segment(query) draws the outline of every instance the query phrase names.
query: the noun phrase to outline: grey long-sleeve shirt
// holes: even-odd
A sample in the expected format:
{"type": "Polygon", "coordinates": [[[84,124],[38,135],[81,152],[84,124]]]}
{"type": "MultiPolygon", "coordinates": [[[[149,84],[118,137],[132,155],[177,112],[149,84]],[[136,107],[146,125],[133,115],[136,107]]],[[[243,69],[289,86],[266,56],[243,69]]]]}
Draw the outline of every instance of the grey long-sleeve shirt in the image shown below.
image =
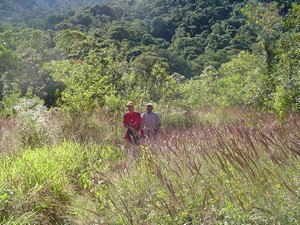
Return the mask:
{"type": "Polygon", "coordinates": [[[159,128],[160,128],[161,124],[161,121],[159,115],[155,112],[151,111],[153,112],[147,113],[149,112],[146,112],[142,114],[142,118],[144,126],[145,129],[148,130],[155,130],[159,128]]]}

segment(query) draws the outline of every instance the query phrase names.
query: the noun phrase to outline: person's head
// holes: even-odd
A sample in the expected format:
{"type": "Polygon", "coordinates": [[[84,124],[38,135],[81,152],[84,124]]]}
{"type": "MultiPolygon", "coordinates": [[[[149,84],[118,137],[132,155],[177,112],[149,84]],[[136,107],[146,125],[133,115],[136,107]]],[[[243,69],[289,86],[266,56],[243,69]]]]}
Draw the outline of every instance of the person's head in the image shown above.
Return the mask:
{"type": "Polygon", "coordinates": [[[149,103],[146,104],[146,109],[148,113],[151,112],[152,112],[153,108],[153,104],[149,103]]]}
{"type": "Polygon", "coordinates": [[[134,108],[134,103],[131,101],[129,101],[126,105],[128,109],[129,112],[133,112],[134,108]]]}

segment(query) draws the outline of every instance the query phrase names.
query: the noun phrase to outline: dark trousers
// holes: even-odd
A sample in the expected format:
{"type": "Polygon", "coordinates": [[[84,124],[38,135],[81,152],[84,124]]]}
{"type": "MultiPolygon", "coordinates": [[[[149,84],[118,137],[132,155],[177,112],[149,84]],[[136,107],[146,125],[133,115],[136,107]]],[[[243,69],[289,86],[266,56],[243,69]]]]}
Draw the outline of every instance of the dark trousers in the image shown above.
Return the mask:
{"type": "Polygon", "coordinates": [[[157,129],[153,129],[155,130],[145,130],[146,135],[149,136],[156,136],[158,132],[157,133],[157,129]]]}
{"type": "Polygon", "coordinates": [[[128,139],[129,142],[135,145],[138,145],[139,143],[139,136],[134,134],[130,129],[128,129],[126,135],[128,139]]]}

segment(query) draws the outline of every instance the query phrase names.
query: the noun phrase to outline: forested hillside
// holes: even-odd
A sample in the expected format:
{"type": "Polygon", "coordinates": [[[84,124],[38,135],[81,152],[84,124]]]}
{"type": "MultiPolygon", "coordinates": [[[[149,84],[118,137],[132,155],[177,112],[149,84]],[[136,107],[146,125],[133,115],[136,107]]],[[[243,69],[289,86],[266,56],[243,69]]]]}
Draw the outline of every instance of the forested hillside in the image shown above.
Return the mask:
{"type": "MultiPolygon", "coordinates": [[[[25,96],[28,91],[45,101],[48,107],[59,105],[75,110],[88,110],[100,105],[110,107],[111,98],[120,103],[126,99],[160,102],[179,105],[188,103],[189,107],[199,107],[210,105],[246,107],[275,111],[281,114],[288,110],[299,110],[299,1],[238,1],[146,0],[138,0],[126,1],[120,0],[88,6],[92,1],[55,1],[18,1],[1,3],[2,16],[7,15],[13,10],[22,9],[27,18],[33,19],[19,25],[2,23],[0,36],[1,60],[0,69],[1,73],[0,96],[3,110],[12,107],[7,102],[11,95],[25,96]],[[73,6],[80,10],[68,11],[73,6]],[[86,4],[86,8],[79,8],[86,4]]],[[[8,21],[18,21],[17,17],[8,16],[8,21]]]]}
{"type": "Polygon", "coordinates": [[[300,213],[300,162],[300,1],[284,0],[276,1],[260,0],[122,0],[100,1],[84,0],[0,0],[0,224],[14,225],[27,224],[52,224],[77,225],[88,224],[131,225],[162,224],[166,225],[275,224],[300,225],[300,213]],[[163,125],[152,134],[145,129],[144,136],[134,136],[139,140],[133,145],[124,138],[128,126],[122,124],[128,101],[134,101],[134,110],[141,113],[146,111],[146,103],[151,102],[163,125]]]}
{"type": "Polygon", "coordinates": [[[21,0],[1,0],[0,5],[0,21],[11,23],[24,23],[30,26],[35,26],[37,27],[41,25],[41,20],[50,14],[57,14],[80,10],[80,9],[89,5],[100,4],[105,2],[105,0],[25,0],[27,1],[21,0]]]}

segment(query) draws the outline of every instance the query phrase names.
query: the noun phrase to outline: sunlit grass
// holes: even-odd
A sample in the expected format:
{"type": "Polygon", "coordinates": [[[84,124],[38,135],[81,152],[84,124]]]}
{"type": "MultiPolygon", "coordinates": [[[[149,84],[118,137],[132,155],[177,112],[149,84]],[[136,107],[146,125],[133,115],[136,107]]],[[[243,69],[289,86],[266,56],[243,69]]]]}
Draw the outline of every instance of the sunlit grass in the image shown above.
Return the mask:
{"type": "Polygon", "coordinates": [[[95,223],[114,224],[274,224],[298,224],[300,220],[298,213],[300,208],[299,199],[300,184],[298,172],[300,168],[299,157],[299,115],[291,115],[289,122],[283,124],[272,116],[259,116],[247,121],[243,119],[237,121],[199,128],[175,130],[162,138],[150,147],[141,147],[139,156],[125,158],[123,166],[108,171],[95,182],[91,183],[89,195],[98,203],[93,214],[95,223]]]}
{"type": "Polygon", "coordinates": [[[32,213],[30,220],[36,223],[43,223],[48,224],[54,222],[62,222],[69,211],[69,206],[76,193],[76,187],[82,185],[77,183],[80,176],[88,166],[91,159],[96,158],[97,152],[94,148],[83,147],[73,143],[66,142],[58,146],[29,149],[25,149],[17,155],[7,156],[2,160],[0,176],[0,183],[3,184],[3,190],[10,190],[11,195],[5,197],[6,202],[4,211],[5,213],[4,218],[16,217],[19,218],[28,213],[32,213]]]}
{"type": "MultiPolygon", "coordinates": [[[[74,141],[66,141],[51,146],[26,148],[10,154],[2,154],[0,177],[0,215],[3,223],[14,224],[169,224],[300,224],[300,218],[300,178],[299,114],[292,114],[283,121],[273,115],[260,113],[246,114],[236,111],[236,117],[222,119],[215,113],[210,111],[192,115],[192,127],[182,126],[161,132],[159,138],[149,146],[130,147],[121,142],[116,142],[117,136],[111,138],[107,135],[98,136],[99,140],[93,142],[94,134],[101,134],[100,126],[90,133],[88,129],[84,132],[83,139],[69,138],[74,141]],[[90,140],[89,133],[93,136],[90,140]]],[[[79,134],[76,128],[84,129],[83,121],[74,121],[73,132],[79,134]]],[[[96,124],[94,116],[92,124],[96,124]]]]}

